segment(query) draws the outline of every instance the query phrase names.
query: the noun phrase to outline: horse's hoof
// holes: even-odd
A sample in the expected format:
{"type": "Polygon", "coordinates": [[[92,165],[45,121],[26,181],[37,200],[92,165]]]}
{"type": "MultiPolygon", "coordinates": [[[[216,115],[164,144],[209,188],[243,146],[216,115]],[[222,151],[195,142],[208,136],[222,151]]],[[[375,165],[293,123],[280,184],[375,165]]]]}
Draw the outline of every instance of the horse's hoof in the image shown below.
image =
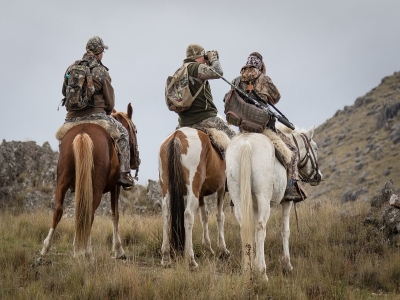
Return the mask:
{"type": "Polygon", "coordinates": [[[189,269],[192,271],[197,271],[198,269],[198,265],[196,261],[194,260],[192,260],[189,264],[189,269]]]}
{"type": "Polygon", "coordinates": [[[127,259],[127,256],[124,254],[118,257],[116,257],[116,259],[125,260],[127,259]]]}
{"type": "Polygon", "coordinates": [[[162,267],[166,268],[170,268],[172,264],[170,259],[166,261],[163,259],[162,258],[161,265],[162,267]]]}
{"type": "Polygon", "coordinates": [[[225,250],[221,252],[219,258],[221,259],[225,259],[229,258],[231,254],[229,250],[225,249],[225,250]]]}

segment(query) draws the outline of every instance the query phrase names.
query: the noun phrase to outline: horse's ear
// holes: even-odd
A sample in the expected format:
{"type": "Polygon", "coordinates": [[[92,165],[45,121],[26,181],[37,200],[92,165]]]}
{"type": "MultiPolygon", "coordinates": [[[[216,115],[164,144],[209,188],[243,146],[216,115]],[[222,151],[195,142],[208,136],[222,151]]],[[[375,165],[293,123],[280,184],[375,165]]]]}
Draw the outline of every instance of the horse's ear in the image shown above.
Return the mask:
{"type": "Polygon", "coordinates": [[[129,119],[132,119],[133,110],[130,102],[127,107],[127,114],[129,119]]]}
{"type": "Polygon", "coordinates": [[[113,108],[112,113],[116,113],[117,111],[116,112],[115,108],[113,108]]]}
{"type": "Polygon", "coordinates": [[[315,127],[315,125],[314,125],[305,133],[308,139],[311,140],[313,138],[315,127]]]}

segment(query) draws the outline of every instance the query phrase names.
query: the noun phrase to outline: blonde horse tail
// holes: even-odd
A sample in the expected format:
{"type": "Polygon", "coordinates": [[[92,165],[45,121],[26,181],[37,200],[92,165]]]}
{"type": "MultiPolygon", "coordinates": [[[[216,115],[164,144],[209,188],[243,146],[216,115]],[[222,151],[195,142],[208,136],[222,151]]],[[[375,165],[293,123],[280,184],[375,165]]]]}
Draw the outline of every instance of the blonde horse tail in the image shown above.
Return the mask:
{"type": "Polygon", "coordinates": [[[252,153],[251,148],[249,144],[246,143],[241,146],[240,151],[240,181],[239,185],[240,189],[241,209],[242,214],[241,231],[242,247],[244,267],[246,269],[249,267],[251,270],[251,263],[254,244],[254,237],[255,233],[254,224],[254,216],[252,195],[251,188],[251,159],[252,153]]]}
{"type": "Polygon", "coordinates": [[[92,222],[93,198],[92,171],[94,167],[93,158],[93,143],[88,134],[84,133],[76,136],[73,142],[73,149],[75,160],[75,249],[86,250],[87,245],[90,234],[92,222]]]}
{"type": "Polygon", "coordinates": [[[184,182],[181,161],[181,148],[182,146],[180,140],[174,136],[170,141],[168,147],[168,176],[170,199],[171,232],[171,244],[173,249],[179,253],[183,253],[185,242],[184,213],[185,208],[184,205],[184,198],[183,196],[184,182]]]}

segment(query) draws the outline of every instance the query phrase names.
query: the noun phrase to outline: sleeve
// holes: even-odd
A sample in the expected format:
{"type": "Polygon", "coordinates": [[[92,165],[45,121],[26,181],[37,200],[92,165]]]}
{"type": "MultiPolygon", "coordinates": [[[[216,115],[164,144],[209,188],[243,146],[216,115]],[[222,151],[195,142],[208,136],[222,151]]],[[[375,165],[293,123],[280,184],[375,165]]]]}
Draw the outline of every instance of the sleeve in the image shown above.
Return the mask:
{"type": "Polygon", "coordinates": [[[107,76],[104,81],[103,83],[102,92],[104,98],[105,104],[105,108],[107,115],[110,115],[111,114],[113,109],[114,109],[115,103],[115,99],[114,90],[111,84],[111,80],[110,76],[107,76]]]}
{"type": "Polygon", "coordinates": [[[220,60],[214,60],[211,64],[211,66],[204,64],[199,64],[197,78],[205,80],[212,79],[217,79],[223,76],[223,72],[222,67],[219,61],[220,60]],[[217,72],[220,75],[219,77],[216,73],[217,72]],[[214,72],[213,70],[217,71],[216,72],[214,72]]]}
{"type": "Polygon", "coordinates": [[[255,89],[256,94],[263,100],[273,105],[277,104],[281,97],[279,92],[277,88],[269,77],[265,75],[261,75],[257,80],[256,84],[255,89]]]}

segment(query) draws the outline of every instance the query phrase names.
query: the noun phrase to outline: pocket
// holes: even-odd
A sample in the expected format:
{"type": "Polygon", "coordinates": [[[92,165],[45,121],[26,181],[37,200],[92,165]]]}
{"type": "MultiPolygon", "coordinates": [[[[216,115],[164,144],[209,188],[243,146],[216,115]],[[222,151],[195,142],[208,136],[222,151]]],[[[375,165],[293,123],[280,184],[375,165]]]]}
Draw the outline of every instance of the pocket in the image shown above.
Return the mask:
{"type": "Polygon", "coordinates": [[[264,126],[251,122],[248,120],[243,120],[240,126],[240,129],[245,131],[257,133],[261,133],[264,129],[264,126]]]}
{"type": "Polygon", "coordinates": [[[239,126],[241,122],[241,119],[238,114],[233,111],[228,111],[226,114],[226,119],[229,124],[231,124],[235,126],[239,126]]]}

